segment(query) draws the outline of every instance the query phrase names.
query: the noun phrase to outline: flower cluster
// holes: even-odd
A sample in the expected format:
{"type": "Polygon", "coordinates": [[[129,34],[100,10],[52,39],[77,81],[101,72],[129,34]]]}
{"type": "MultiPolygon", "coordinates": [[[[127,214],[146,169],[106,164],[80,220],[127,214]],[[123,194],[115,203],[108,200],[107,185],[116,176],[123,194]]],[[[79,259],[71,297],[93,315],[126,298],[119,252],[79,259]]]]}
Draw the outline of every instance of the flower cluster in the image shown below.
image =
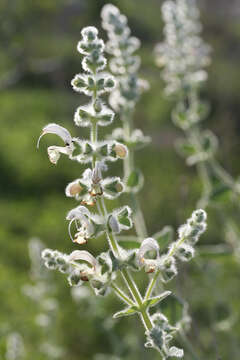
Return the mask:
{"type": "Polygon", "coordinates": [[[166,95],[174,95],[176,101],[176,105],[172,112],[172,119],[175,125],[182,129],[185,134],[185,138],[177,141],[176,146],[177,150],[186,160],[187,165],[197,165],[197,170],[203,186],[203,193],[200,203],[203,208],[215,200],[223,193],[230,191],[239,195],[239,188],[238,183],[218,162],[215,157],[218,147],[218,139],[212,131],[208,130],[203,130],[200,125],[202,120],[205,119],[209,112],[209,105],[200,99],[199,91],[201,86],[207,79],[207,73],[205,69],[210,62],[210,47],[201,39],[201,26],[199,18],[199,12],[195,0],[168,0],[163,3],[162,10],[163,18],[165,23],[164,32],[164,41],[157,45],[155,49],[156,58],[156,62],[162,69],[162,74],[163,78],[166,83],[166,95]]]}
{"type": "Polygon", "coordinates": [[[164,66],[163,77],[167,84],[166,89],[166,94],[175,94],[184,88],[191,89],[193,86],[196,87],[207,78],[207,73],[203,70],[210,62],[209,53],[211,48],[205,44],[199,35],[201,31],[201,25],[199,21],[199,12],[197,8],[195,0],[175,0],[177,1],[168,0],[163,3],[162,10],[163,19],[165,23],[164,33],[165,37],[165,41],[157,45],[155,49],[156,55],[156,61],[159,66],[164,66]]]}
{"type": "Polygon", "coordinates": [[[139,56],[135,55],[135,51],[139,49],[140,45],[140,40],[130,34],[131,33],[126,16],[121,13],[117,7],[111,4],[108,4],[103,7],[101,14],[103,28],[107,31],[108,37],[108,41],[106,46],[106,50],[111,56],[109,67],[112,73],[115,77],[117,83],[115,89],[110,93],[109,100],[111,106],[119,115],[123,127],[115,129],[111,135],[111,138],[121,142],[127,146],[129,150],[129,156],[124,159],[124,178],[125,192],[129,192],[133,193],[134,203],[134,210],[133,216],[137,234],[141,240],[147,235],[146,227],[140,206],[135,194],[143,187],[144,179],[142,172],[134,166],[134,152],[148,144],[150,141],[150,137],[143,134],[141,130],[137,129],[133,129],[132,116],[134,109],[143,91],[148,89],[148,83],[144,80],[139,78],[137,73],[140,66],[140,60],[139,56]]]}
{"type": "MultiPolygon", "coordinates": [[[[105,295],[112,289],[127,307],[113,315],[117,317],[139,314],[145,328],[148,341],[146,346],[152,346],[165,356],[182,356],[182,350],[169,346],[173,329],[164,319],[160,325],[156,315],[150,315],[149,310],[170,295],[170,291],[165,291],[155,296],[151,296],[157,281],[168,282],[176,273],[175,258],[189,260],[194,254],[193,246],[205,229],[206,215],[203,210],[195,211],[190,219],[179,231],[179,239],[169,247],[168,252],[160,254],[158,241],[145,235],[146,231],[142,231],[139,240],[144,240],[128,251],[116,239],[122,231],[131,229],[133,221],[141,226],[142,217],[134,217],[131,208],[126,205],[110,211],[106,208],[105,198],[112,200],[119,196],[127,186],[133,190],[142,182],[140,173],[134,168],[129,167],[132,162],[123,164],[128,166],[127,178],[124,182],[118,177],[103,177],[107,167],[106,162],[121,159],[127,159],[128,151],[126,145],[131,149],[135,147],[142,147],[148,140],[140,130],[131,130],[128,120],[124,121],[124,129],[115,131],[115,138],[98,141],[98,127],[108,125],[112,122],[114,114],[101,99],[102,94],[110,92],[112,97],[118,93],[118,100],[124,99],[124,104],[118,103],[117,108],[121,108],[125,116],[138,100],[139,84],[135,73],[139,65],[138,58],[132,54],[139,45],[138,41],[131,37],[126,18],[112,5],[105,5],[102,12],[103,26],[109,33],[107,48],[114,57],[109,64],[113,72],[118,72],[117,86],[114,91],[115,81],[112,75],[102,71],[106,65],[106,60],[103,54],[105,44],[98,37],[98,30],[92,26],[82,29],[82,39],[78,44],[77,49],[83,55],[82,66],[85,73],[76,75],[72,81],[73,89],[90,97],[89,105],[79,106],[73,119],[76,125],[90,128],[90,140],[85,140],[72,137],[66,129],[56,124],[49,124],[43,130],[42,135],[49,133],[59,135],[66,145],[62,147],[56,146],[48,148],[49,158],[55,165],[63,152],[72,160],[76,160],[84,164],[90,164],[80,177],[66,186],[66,196],[75,198],[80,204],[68,212],[66,218],[69,223],[69,235],[71,240],[79,246],[100,236],[107,241],[109,249],[95,256],[85,250],[74,250],[70,255],[51,249],[45,249],[41,254],[47,268],[59,271],[67,275],[70,286],[79,286],[89,283],[96,295],[105,295]],[[132,271],[141,271],[143,267],[147,273],[155,273],[150,277],[146,295],[142,296],[131,274],[132,271]],[[126,286],[126,290],[119,288],[117,280],[118,276],[122,277],[126,286]],[[131,84],[132,88],[124,89],[123,84],[131,84]]],[[[160,312],[158,317],[165,319],[160,312]]],[[[132,157],[132,151],[128,155],[132,157]]]]}
{"type": "Polygon", "coordinates": [[[110,4],[108,4],[103,7],[101,15],[102,17],[102,25],[108,34],[109,40],[106,45],[107,52],[112,55],[109,65],[113,74],[117,76],[117,85],[113,92],[111,93],[109,101],[114,110],[124,112],[129,111],[133,109],[140,96],[141,92],[145,90],[148,86],[146,82],[137,78],[136,73],[140,65],[140,57],[133,54],[140,46],[140,40],[130,35],[131,33],[130,29],[127,24],[127,19],[125,15],[121,14],[118,8],[110,4]]]}
{"type": "Polygon", "coordinates": [[[53,333],[54,328],[56,325],[56,319],[58,311],[58,302],[56,298],[56,289],[54,285],[49,282],[49,273],[42,266],[41,252],[44,248],[44,244],[37,238],[32,238],[29,242],[29,255],[31,262],[31,267],[30,271],[31,283],[24,285],[22,289],[24,294],[32,300],[36,306],[37,313],[35,317],[35,324],[42,330],[40,334],[38,342],[39,344],[39,352],[45,356],[50,357],[53,359],[60,359],[65,353],[64,349],[56,343],[53,336],[46,337],[46,331],[50,334],[53,333]]]}
{"type": "Polygon", "coordinates": [[[93,257],[88,251],[82,250],[75,250],[69,255],[64,254],[58,251],[49,249],[45,249],[42,254],[42,257],[45,263],[45,266],[52,270],[57,270],[68,275],[68,281],[71,286],[80,286],[86,282],[89,282],[91,286],[94,290],[97,295],[105,295],[111,281],[115,278],[115,274],[112,270],[112,262],[110,257],[108,253],[103,253],[97,258],[93,257]]]}
{"type": "Polygon", "coordinates": [[[152,316],[154,326],[151,330],[146,332],[147,340],[145,347],[153,347],[160,350],[161,355],[163,360],[167,359],[169,357],[173,357],[182,358],[184,354],[183,350],[173,346],[170,347],[169,343],[173,338],[174,334],[178,329],[170,325],[167,318],[162,314],[158,313],[152,316]]]}
{"type": "Polygon", "coordinates": [[[193,247],[197,242],[200,236],[206,229],[206,214],[204,210],[200,209],[193,212],[192,216],[187,221],[187,223],[181,226],[178,231],[179,236],[177,242],[172,242],[167,253],[160,256],[159,252],[160,248],[158,242],[152,238],[147,238],[142,242],[137,254],[138,264],[143,267],[147,273],[153,273],[159,271],[162,281],[167,282],[173,278],[177,273],[176,262],[176,258],[183,261],[190,261],[194,255],[194,249],[193,247]]]}
{"type": "Polygon", "coordinates": [[[17,332],[12,332],[7,336],[6,343],[6,348],[5,359],[8,360],[19,360],[24,359],[24,358],[26,354],[23,339],[21,335],[17,332]]]}

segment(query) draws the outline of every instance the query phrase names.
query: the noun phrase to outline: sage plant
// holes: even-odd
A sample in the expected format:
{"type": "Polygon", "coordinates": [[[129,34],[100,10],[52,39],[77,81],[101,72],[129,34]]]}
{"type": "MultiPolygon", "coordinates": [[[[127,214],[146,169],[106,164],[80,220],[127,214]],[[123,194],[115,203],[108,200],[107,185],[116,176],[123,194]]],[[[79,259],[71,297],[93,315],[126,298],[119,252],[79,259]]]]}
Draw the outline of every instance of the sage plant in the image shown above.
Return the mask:
{"type": "Polygon", "coordinates": [[[139,78],[137,73],[140,66],[140,57],[134,54],[136,50],[140,47],[140,42],[138,38],[131,36],[131,32],[128,26],[126,16],[120,13],[119,9],[112,4],[108,4],[103,7],[101,14],[102,18],[102,26],[107,31],[108,37],[108,41],[106,45],[106,50],[111,56],[109,67],[117,82],[116,86],[110,94],[109,98],[109,102],[116,114],[118,114],[122,124],[122,128],[116,128],[112,134],[112,138],[122,142],[128,147],[128,155],[124,160],[124,177],[125,191],[129,193],[133,212],[134,225],[138,237],[142,241],[147,235],[147,231],[145,222],[137,195],[143,184],[143,175],[140,170],[135,168],[134,157],[135,151],[141,149],[150,142],[150,137],[144,135],[140,129],[134,129],[133,122],[133,118],[134,110],[142,92],[149,88],[147,81],[139,78]]]}
{"type": "Polygon", "coordinates": [[[24,345],[23,338],[18,332],[13,332],[9,333],[6,339],[6,346],[5,359],[8,360],[21,360],[25,358],[26,353],[24,345]]]}
{"type": "Polygon", "coordinates": [[[53,359],[58,359],[64,357],[64,349],[57,344],[55,333],[56,320],[58,312],[59,305],[55,295],[56,290],[54,285],[50,281],[49,274],[46,269],[42,267],[41,257],[41,253],[45,246],[38,238],[32,238],[29,242],[29,255],[31,263],[30,275],[31,283],[25,284],[22,289],[24,294],[30,298],[36,304],[36,310],[35,323],[41,330],[41,335],[38,341],[38,349],[40,353],[53,359]]]}
{"type": "Polygon", "coordinates": [[[115,78],[104,70],[106,66],[106,60],[104,56],[104,43],[98,36],[98,30],[91,26],[83,29],[81,33],[82,37],[77,46],[78,52],[83,55],[82,66],[84,72],[76,75],[72,81],[73,89],[90,97],[90,102],[86,105],[78,107],[74,116],[74,121],[77,126],[90,128],[90,138],[86,140],[80,138],[72,137],[68,130],[56,124],[49,124],[43,128],[42,136],[49,133],[57,135],[63,140],[64,146],[48,146],[48,153],[50,161],[56,165],[62,153],[66,154],[69,158],[87,166],[81,177],[72,181],[66,188],[66,196],[75,198],[80,204],[68,212],[66,218],[69,223],[69,238],[78,246],[94,241],[101,236],[105,239],[108,245],[108,250],[101,253],[96,257],[86,250],[75,250],[68,255],[57,250],[45,249],[42,253],[42,257],[46,266],[50,269],[59,271],[66,274],[70,286],[81,286],[88,283],[96,295],[103,296],[113,291],[125,306],[114,315],[115,318],[137,314],[142,321],[147,339],[144,346],[156,348],[160,353],[163,360],[169,357],[183,357],[183,350],[170,344],[174,334],[178,329],[170,325],[167,318],[160,312],[154,311],[154,307],[172,292],[164,290],[155,296],[151,295],[157,283],[166,283],[177,275],[177,260],[188,261],[194,256],[194,247],[200,236],[206,230],[206,213],[201,209],[194,211],[186,223],[179,228],[177,240],[171,243],[170,247],[165,251],[160,251],[159,243],[153,238],[144,238],[139,247],[128,250],[124,249],[117,240],[117,235],[132,228],[132,209],[126,205],[111,211],[107,209],[105,198],[110,200],[118,197],[124,190],[124,184],[119,177],[105,177],[104,173],[107,169],[107,164],[118,159],[124,159],[128,154],[127,146],[114,139],[101,139],[98,135],[98,127],[107,126],[113,122],[114,112],[103,102],[102,95],[113,91],[115,84],[115,78]],[[149,278],[149,284],[144,295],[140,293],[139,287],[133,277],[133,272],[147,273],[149,278]],[[125,288],[119,287],[119,278],[124,280],[125,288]]]}
{"type": "Polygon", "coordinates": [[[179,140],[176,145],[178,152],[186,158],[186,162],[188,166],[196,165],[198,173],[203,186],[203,194],[200,202],[200,206],[204,207],[214,203],[215,198],[226,191],[231,191],[234,200],[240,191],[239,181],[236,181],[219,163],[216,158],[216,154],[218,149],[218,140],[215,134],[208,129],[202,128],[201,123],[207,116],[209,112],[209,105],[206,101],[202,101],[200,95],[200,90],[202,86],[206,81],[208,76],[205,69],[210,63],[210,46],[204,42],[201,36],[201,32],[202,26],[199,19],[199,12],[195,0],[166,0],[162,6],[162,14],[165,25],[164,28],[164,41],[158,44],[155,49],[157,65],[162,68],[162,76],[166,84],[165,91],[166,95],[171,96],[177,104],[172,113],[172,119],[175,125],[184,131],[185,139],[179,140]]]}

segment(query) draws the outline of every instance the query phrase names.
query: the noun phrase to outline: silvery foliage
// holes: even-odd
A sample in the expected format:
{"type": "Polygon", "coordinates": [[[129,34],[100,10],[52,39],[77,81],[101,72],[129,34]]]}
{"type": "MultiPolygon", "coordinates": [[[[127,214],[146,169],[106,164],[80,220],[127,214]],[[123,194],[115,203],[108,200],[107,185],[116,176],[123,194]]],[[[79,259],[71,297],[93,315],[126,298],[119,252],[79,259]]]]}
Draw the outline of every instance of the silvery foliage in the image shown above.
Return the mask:
{"type": "MultiPolygon", "coordinates": [[[[74,119],[76,125],[90,127],[90,140],[83,141],[72,137],[66,129],[56,124],[49,124],[43,130],[42,136],[49,133],[58,135],[66,143],[64,147],[48,147],[49,160],[56,164],[61,154],[65,154],[71,159],[86,163],[86,155],[92,166],[85,170],[82,176],[69,184],[66,189],[66,195],[74,197],[81,203],[67,213],[66,218],[69,222],[69,234],[72,241],[79,245],[95,241],[100,235],[107,239],[109,248],[106,252],[102,252],[96,257],[86,250],[75,250],[68,255],[56,250],[46,249],[42,252],[42,257],[47,268],[60,271],[66,275],[70,285],[78,287],[88,283],[96,295],[103,296],[113,290],[116,294],[127,307],[115,314],[114,318],[136,314],[140,316],[146,331],[147,341],[146,345],[156,348],[162,355],[164,359],[170,356],[183,356],[182,350],[170,345],[173,332],[177,330],[169,325],[167,320],[157,321],[158,317],[165,319],[162,314],[150,315],[149,309],[157,304],[170,295],[171,291],[164,291],[156,296],[151,296],[157,282],[169,282],[177,273],[176,260],[188,261],[193,257],[195,244],[206,228],[206,213],[202,210],[196,210],[186,224],[179,229],[179,235],[177,241],[171,244],[168,250],[160,252],[160,248],[156,239],[147,238],[141,243],[140,247],[129,250],[124,249],[117,240],[116,235],[132,227],[132,210],[126,205],[108,212],[104,198],[112,199],[117,197],[123,190],[124,186],[119,178],[104,178],[103,174],[107,167],[106,162],[118,158],[125,158],[128,152],[126,146],[117,141],[98,141],[97,132],[98,126],[106,126],[112,122],[114,114],[101,99],[101,94],[113,90],[115,83],[114,77],[103,71],[106,65],[106,60],[103,54],[104,44],[102,40],[98,38],[98,30],[94,27],[87,27],[82,30],[82,39],[78,44],[77,50],[83,55],[82,66],[85,73],[76,75],[72,81],[73,89],[91,97],[90,103],[77,109],[74,119]],[[149,284],[144,298],[140,293],[131,273],[143,270],[149,275],[149,284]],[[117,280],[119,275],[124,279],[129,295],[124,290],[119,288],[117,280]],[[76,155],[74,151],[78,152],[80,147],[80,153],[76,155]]],[[[119,31],[125,34],[129,32],[128,28],[124,29],[119,25],[119,31]]],[[[122,14],[119,19],[125,23],[122,14]]]]}
{"type": "Polygon", "coordinates": [[[207,74],[204,69],[210,62],[209,53],[211,48],[205,44],[199,35],[202,28],[199,19],[199,12],[197,8],[195,0],[166,0],[162,6],[162,14],[165,24],[164,31],[165,41],[157,45],[155,49],[157,57],[156,59],[158,66],[164,66],[163,77],[167,84],[165,90],[167,94],[176,94],[184,88],[190,89],[194,86],[198,86],[207,78],[207,74]]]}
{"type": "Polygon", "coordinates": [[[5,353],[6,360],[19,360],[24,359],[25,355],[25,349],[23,340],[22,336],[18,333],[16,332],[12,332],[7,336],[6,343],[6,355],[5,353]]]}
{"type": "Polygon", "coordinates": [[[210,49],[209,45],[205,43],[201,37],[201,31],[202,27],[199,18],[199,12],[195,0],[166,0],[162,6],[162,12],[164,23],[164,41],[158,44],[155,49],[156,59],[156,64],[162,68],[162,76],[166,84],[165,91],[167,95],[175,98],[176,105],[172,113],[172,119],[175,124],[185,132],[186,137],[177,142],[176,147],[179,153],[186,158],[186,163],[190,166],[196,164],[204,189],[203,196],[201,200],[201,206],[207,206],[210,202],[215,200],[216,195],[230,190],[238,194],[240,190],[239,183],[232,178],[221,166],[215,159],[215,155],[218,149],[218,140],[215,134],[209,130],[203,130],[200,126],[200,122],[205,119],[209,111],[209,107],[208,103],[201,100],[199,94],[199,90],[206,80],[208,76],[205,69],[210,63],[210,49]]]}
{"type": "Polygon", "coordinates": [[[42,266],[41,252],[44,248],[44,244],[37,238],[32,238],[29,242],[29,255],[31,263],[30,275],[31,283],[23,286],[23,293],[31,299],[37,305],[37,314],[35,317],[35,321],[36,325],[42,328],[44,335],[47,330],[53,336],[48,338],[44,337],[40,339],[39,347],[39,351],[44,354],[51,357],[53,359],[60,359],[64,354],[64,350],[56,344],[53,338],[54,334],[55,321],[58,310],[58,303],[54,295],[55,291],[55,287],[49,283],[49,273],[42,266]]]}
{"type": "MultiPolygon", "coordinates": [[[[133,53],[140,48],[140,42],[138,38],[131,36],[131,32],[128,26],[126,15],[121,14],[118,8],[112,4],[108,4],[103,7],[101,14],[103,28],[107,31],[108,37],[108,41],[106,45],[106,51],[110,54],[111,58],[109,63],[109,67],[117,82],[116,86],[109,96],[109,102],[113,109],[118,113],[123,124],[123,128],[118,128],[113,131],[112,138],[125,144],[129,149],[130,153],[143,147],[150,142],[150,137],[144,135],[140,129],[136,129],[132,130],[130,123],[132,114],[141,94],[149,88],[147,81],[139,78],[138,73],[140,65],[140,57],[133,53]]],[[[125,183],[125,191],[134,192],[138,192],[143,184],[143,174],[138,170],[129,168],[129,166],[124,166],[128,171],[124,173],[125,183]]],[[[128,157],[125,161],[128,162],[128,157]]]]}

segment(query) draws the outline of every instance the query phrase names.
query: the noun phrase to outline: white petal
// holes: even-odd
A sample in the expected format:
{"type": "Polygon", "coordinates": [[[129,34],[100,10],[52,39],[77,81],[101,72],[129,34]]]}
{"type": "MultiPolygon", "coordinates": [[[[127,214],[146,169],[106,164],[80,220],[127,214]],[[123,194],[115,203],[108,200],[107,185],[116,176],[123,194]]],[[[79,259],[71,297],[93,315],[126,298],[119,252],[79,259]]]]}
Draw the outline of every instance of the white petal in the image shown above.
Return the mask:
{"type": "Polygon", "coordinates": [[[58,161],[60,157],[60,153],[62,153],[68,155],[72,152],[71,151],[69,147],[51,146],[47,148],[47,150],[50,162],[54,163],[52,164],[57,164],[57,160],[58,161]]]}
{"type": "Polygon", "coordinates": [[[183,350],[178,348],[174,346],[170,348],[169,351],[168,355],[172,357],[176,357],[181,358],[184,356],[184,352],[183,350]]]}
{"type": "Polygon", "coordinates": [[[65,143],[69,145],[71,143],[72,139],[72,138],[68,130],[61,126],[54,123],[50,123],[52,124],[49,124],[43,128],[42,133],[38,140],[37,147],[39,147],[39,144],[40,140],[44,135],[49,133],[58,135],[65,143]]]}
{"type": "Polygon", "coordinates": [[[138,251],[137,256],[139,262],[141,263],[143,261],[145,253],[152,250],[156,251],[158,255],[159,247],[159,246],[156,240],[152,238],[147,238],[145,239],[144,239],[141,245],[141,246],[138,251]]]}
{"type": "Polygon", "coordinates": [[[68,220],[76,219],[80,219],[80,221],[83,217],[85,215],[89,217],[91,215],[89,211],[86,207],[82,206],[79,206],[69,211],[66,218],[68,220]]]}
{"type": "Polygon", "coordinates": [[[87,181],[87,183],[88,181],[90,186],[91,184],[92,174],[92,170],[90,168],[86,169],[83,173],[83,179],[87,181]]]}
{"type": "Polygon", "coordinates": [[[83,250],[74,250],[69,256],[69,261],[71,261],[82,260],[87,262],[93,266],[95,268],[97,264],[97,260],[87,251],[83,250]]]}
{"type": "Polygon", "coordinates": [[[68,184],[65,190],[65,192],[66,196],[71,197],[77,196],[76,195],[80,192],[76,191],[76,193],[75,194],[73,190],[75,186],[76,189],[78,189],[79,186],[80,188],[79,181],[82,179],[77,179],[72,182],[68,184]]]}
{"type": "Polygon", "coordinates": [[[87,37],[89,32],[91,32],[96,38],[98,34],[98,29],[96,27],[92,26],[87,26],[89,27],[84,27],[81,31],[81,33],[82,37],[87,39],[88,41],[87,37]]]}

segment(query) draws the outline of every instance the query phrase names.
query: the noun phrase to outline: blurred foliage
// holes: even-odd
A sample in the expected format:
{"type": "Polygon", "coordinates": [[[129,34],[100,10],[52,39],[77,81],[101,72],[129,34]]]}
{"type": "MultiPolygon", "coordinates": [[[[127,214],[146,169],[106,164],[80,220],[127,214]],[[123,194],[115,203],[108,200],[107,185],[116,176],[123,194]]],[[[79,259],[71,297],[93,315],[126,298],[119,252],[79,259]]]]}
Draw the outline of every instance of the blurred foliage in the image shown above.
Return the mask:
{"type": "MultiPolygon", "coordinates": [[[[23,336],[27,359],[42,360],[42,355],[35,352],[41,334],[33,319],[39,309],[22,293],[22,286],[29,282],[29,272],[30,266],[27,248],[29,237],[36,236],[41,238],[47,246],[68,252],[74,248],[68,237],[65,215],[75,202],[65,198],[64,191],[66,185],[83,171],[77,163],[70,163],[62,157],[56,167],[49,163],[46,153],[46,145],[51,139],[43,140],[40,150],[36,151],[36,142],[42,127],[49,122],[56,122],[67,127],[74,135],[87,136],[85,131],[74,128],[72,120],[75,108],[83,99],[71,91],[70,82],[74,74],[80,71],[80,58],[75,49],[81,27],[91,24],[100,27],[100,9],[107,1],[81,0],[1,0],[0,5],[0,91],[1,126],[0,139],[1,202],[0,211],[1,224],[0,231],[1,252],[0,271],[0,357],[4,356],[6,335],[15,330],[23,336]]],[[[174,140],[181,135],[170,121],[171,103],[164,98],[162,82],[152,56],[153,45],[162,38],[162,24],[160,12],[161,1],[154,0],[122,1],[112,1],[127,15],[134,34],[141,39],[142,76],[150,82],[151,90],[143,96],[135,115],[136,125],[152,136],[153,144],[138,155],[137,161],[145,176],[145,186],[141,193],[141,200],[150,235],[157,232],[165,225],[179,226],[194,208],[201,190],[194,169],[187,168],[174,149],[174,140]]],[[[186,349],[186,360],[195,359],[191,353],[191,345],[201,359],[239,359],[240,345],[239,304],[239,273],[240,265],[231,254],[210,255],[205,252],[191,264],[183,267],[179,277],[171,287],[179,297],[188,301],[193,319],[192,330],[188,335],[190,347],[181,338],[177,339],[186,349]]],[[[215,0],[210,2],[199,0],[204,26],[204,38],[213,46],[212,61],[208,85],[202,95],[210,100],[212,107],[208,126],[216,132],[220,139],[221,147],[220,160],[228,170],[236,176],[240,173],[239,159],[240,139],[239,112],[240,72],[239,68],[240,52],[240,25],[236,15],[239,8],[238,4],[215,0]]],[[[98,299],[99,306],[90,298],[78,303],[73,301],[69,288],[62,277],[53,274],[53,280],[56,285],[60,310],[55,335],[67,352],[65,357],[69,360],[97,360],[96,354],[113,354],[124,359],[158,359],[153,350],[147,354],[143,346],[143,335],[136,319],[117,320],[113,332],[107,316],[117,310],[116,300],[111,296],[105,299],[98,299]]],[[[205,246],[223,243],[223,219],[216,208],[209,211],[209,229],[201,242],[205,246]]],[[[104,238],[97,244],[89,244],[89,249],[95,253],[104,247],[104,238]]],[[[233,208],[228,212],[238,221],[233,208]]],[[[101,36],[107,37],[101,29],[101,36]]]]}

